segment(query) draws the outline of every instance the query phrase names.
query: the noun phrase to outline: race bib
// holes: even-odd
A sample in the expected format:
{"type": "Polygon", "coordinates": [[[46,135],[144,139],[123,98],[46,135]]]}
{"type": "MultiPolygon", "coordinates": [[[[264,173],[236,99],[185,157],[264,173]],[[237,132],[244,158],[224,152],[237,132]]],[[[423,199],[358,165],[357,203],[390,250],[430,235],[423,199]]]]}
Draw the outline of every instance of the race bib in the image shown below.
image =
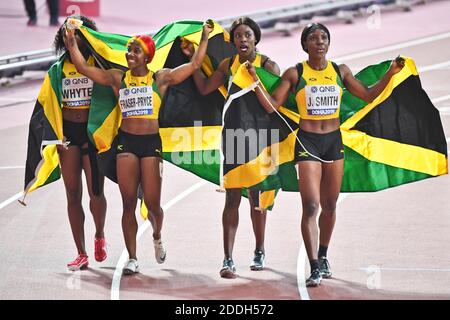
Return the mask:
{"type": "Polygon", "coordinates": [[[306,104],[307,114],[313,116],[330,115],[336,113],[339,108],[340,104],[341,97],[340,92],[340,87],[337,85],[315,85],[311,86],[305,86],[306,104]]]}
{"type": "Polygon", "coordinates": [[[149,115],[153,114],[153,88],[150,86],[141,86],[137,87],[125,88],[119,90],[119,103],[121,110],[123,119],[128,117],[149,115]]]}
{"type": "Polygon", "coordinates": [[[93,81],[86,77],[76,77],[74,78],[64,78],[62,81],[62,101],[63,107],[70,107],[74,108],[79,107],[89,107],[91,99],[93,87],[93,81]]]}

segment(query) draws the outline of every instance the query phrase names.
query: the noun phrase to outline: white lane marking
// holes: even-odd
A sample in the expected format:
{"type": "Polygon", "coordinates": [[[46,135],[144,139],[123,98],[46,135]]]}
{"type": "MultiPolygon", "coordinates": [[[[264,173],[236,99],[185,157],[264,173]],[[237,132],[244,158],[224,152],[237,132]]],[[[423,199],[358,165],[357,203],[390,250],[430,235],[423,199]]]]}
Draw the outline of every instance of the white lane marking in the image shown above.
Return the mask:
{"type": "Polygon", "coordinates": [[[305,266],[307,258],[306,250],[302,240],[300,248],[298,255],[297,264],[297,276],[298,290],[302,301],[303,300],[310,300],[310,299],[307,288],[306,287],[306,282],[305,284],[306,279],[305,274],[306,270],[305,266]]]}
{"type": "MultiPolygon", "coordinates": [[[[122,270],[125,263],[128,257],[127,249],[124,249],[116,265],[111,286],[111,300],[120,300],[120,282],[122,275],[122,270]]],[[[164,205],[162,207],[163,210],[166,211],[178,202],[201,187],[208,182],[205,180],[201,180],[179,194],[164,205]]],[[[138,242],[143,233],[150,227],[150,223],[148,219],[144,223],[139,226],[137,236],[136,242],[138,242]]]]}
{"type": "Polygon", "coordinates": [[[24,166],[2,166],[4,167],[0,167],[0,170],[4,170],[19,169],[23,169],[26,167],[24,166]]]}
{"type": "Polygon", "coordinates": [[[23,196],[23,191],[20,192],[6,200],[1,203],[0,204],[0,210],[2,209],[13,202],[19,199],[23,196]]]}
{"type": "Polygon", "coordinates": [[[419,67],[418,70],[419,74],[422,73],[430,71],[435,71],[433,70],[441,69],[445,68],[450,67],[450,60],[448,61],[443,62],[435,64],[434,64],[427,66],[419,67]]]}
{"type": "MultiPolygon", "coordinates": [[[[378,270],[391,271],[415,271],[413,272],[422,271],[441,272],[450,272],[450,269],[427,268],[400,268],[384,267],[380,267],[376,269],[378,270]]],[[[362,267],[358,269],[364,271],[373,271],[373,268],[363,267],[362,267]]]]}
{"type": "Polygon", "coordinates": [[[378,54],[390,51],[401,49],[408,47],[415,46],[431,42],[436,41],[442,40],[450,37],[450,32],[440,34],[431,36],[423,38],[405,42],[398,44],[393,45],[365,51],[358,53],[350,54],[345,56],[334,58],[334,60],[341,62],[345,60],[349,60],[361,58],[378,54]]]}
{"type": "MultiPolygon", "coordinates": [[[[305,280],[306,282],[305,271],[305,266],[307,258],[306,250],[304,245],[302,241],[298,255],[297,264],[297,276],[298,290],[302,301],[303,300],[310,300],[310,297],[307,290],[305,280]]],[[[347,193],[343,194],[341,193],[337,201],[337,205],[341,202],[347,197],[350,195],[347,193]]]]}
{"type": "Polygon", "coordinates": [[[441,107],[443,108],[438,108],[439,113],[443,115],[450,115],[450,107],[441,107]]]}
{"type": "Polygon", "coordinates": [[[446,95],[446,96],[439,97],[437,98],[431,99],[431,101],[433,104],[442,102],[450,99],[450,95],[446,95]]]}

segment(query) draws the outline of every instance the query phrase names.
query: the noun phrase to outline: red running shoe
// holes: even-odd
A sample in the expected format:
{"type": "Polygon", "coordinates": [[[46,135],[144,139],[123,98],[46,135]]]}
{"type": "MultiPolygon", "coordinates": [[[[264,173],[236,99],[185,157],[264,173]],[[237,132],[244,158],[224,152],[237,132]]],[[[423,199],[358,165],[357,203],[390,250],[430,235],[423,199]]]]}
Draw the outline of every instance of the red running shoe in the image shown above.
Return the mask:
{"type": "Polygon", "coordinates": [[[85,254],[79,254],[74,261],[71,262],[67,264],[67,268],[71,271],[74,271],[86,269],[88,266],[88,256],[85,254]]]}
{"type": "Polygon", "coordinates": [[[106,238],[95,238],[94,242],[95,252],[95,260],[98,262],[100,262],[104,261],[107,257],[107,245],[105,239],[106,238]]]}

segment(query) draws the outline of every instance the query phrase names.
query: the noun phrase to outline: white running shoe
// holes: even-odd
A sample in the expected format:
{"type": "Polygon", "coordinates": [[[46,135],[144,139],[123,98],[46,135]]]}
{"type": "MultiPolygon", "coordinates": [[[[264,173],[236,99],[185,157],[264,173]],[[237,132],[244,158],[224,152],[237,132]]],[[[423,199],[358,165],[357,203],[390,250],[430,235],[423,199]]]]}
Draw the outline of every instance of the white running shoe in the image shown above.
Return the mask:
{"type": "Polygon", "coordinates": [[[166,250],[162,241],[159,239],[157,240],[153,240],[154,247],[155,251],[155,255],[156,261],[160,264],[164,263],[166,259],[166,250]]]}
{"type": "Polygon", "coordinates": [[[126,275],[131,275],[139,272],[139,266],[136,259],[129,259],[125,265],[123,269],[123,274],[126,275]]]}

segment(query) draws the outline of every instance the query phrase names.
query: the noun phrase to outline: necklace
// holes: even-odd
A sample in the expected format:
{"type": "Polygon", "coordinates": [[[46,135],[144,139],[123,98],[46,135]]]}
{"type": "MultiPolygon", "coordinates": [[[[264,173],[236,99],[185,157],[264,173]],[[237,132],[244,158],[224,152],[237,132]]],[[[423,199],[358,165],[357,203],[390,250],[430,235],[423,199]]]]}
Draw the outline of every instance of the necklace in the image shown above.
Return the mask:
{"type": "Polygon", "coordinates": [[[317,69],[312,66],[309,61],[308,59],[307,63],[311,69],[318,71],[322,71],[325,70],[328,65],[328,63],[329,62],[325,61],[324,65],[322,65],[317,69]]]}

